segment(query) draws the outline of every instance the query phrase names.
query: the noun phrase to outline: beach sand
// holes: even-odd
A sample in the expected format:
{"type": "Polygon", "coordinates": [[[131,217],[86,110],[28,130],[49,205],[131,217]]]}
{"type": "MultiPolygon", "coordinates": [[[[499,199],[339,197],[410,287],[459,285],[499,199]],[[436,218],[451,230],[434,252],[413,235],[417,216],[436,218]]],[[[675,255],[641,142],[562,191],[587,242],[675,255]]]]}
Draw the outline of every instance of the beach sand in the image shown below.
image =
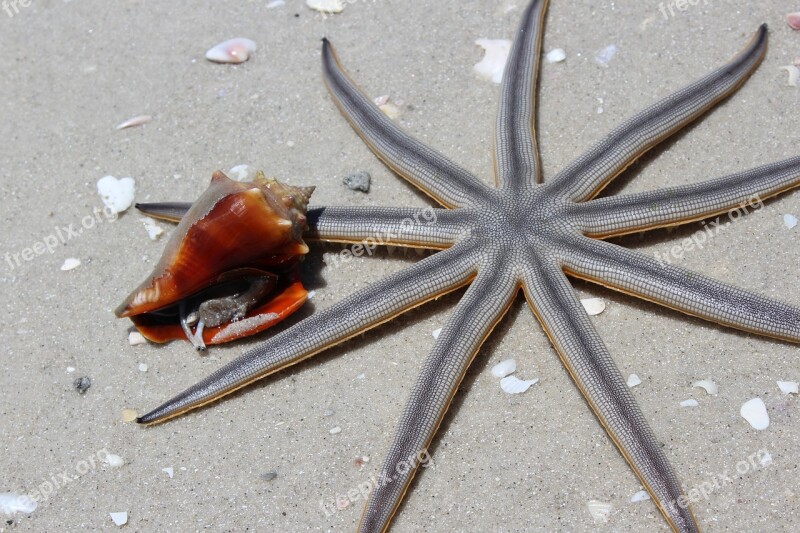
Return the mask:
{"type": "MultiPolygon", "coordinates": [[[[108,513],[127,511],[129,531],[354,531],[364,503],[359,498],[335,513],[323,509],[376,474],[419,367],[460,292],[441,299],[201,410],[149,429],[121,422],[123,408],[146,412],[258,343],[259,337],[215,348],[200,357],[186,344],[128,346],[129,321],[115,319],[112,311],[151,270],[167,239],[151,242],[133,208],[113,222],[100,218],[84,227],[102,205],[94,184],[104,175],[135,177],[137,201],[193,200],[206,188],[212,172],[245,163],[295,185],[317,185],[311,204],[426,206],[429,200],[380,164],[341,117],[320,80],[320,38],[329,36],[350,73],[370,95],[402,101],[399,125],[490,182],[492,131],[499,87],[472,72],[482,54],[476,38],[511,38],[524,2],[483,0],[422,2],[350,0],[343,14],[325,17],[297,0],[269,9],[267,0],[225,3],[31,0],[11,17],[0,10],[0,189],[4,229],[0,277],[4,384],[0,393],[0,492],[48,494],[31,514],[2,518],[0,530],[57,531],[116,529],[108,513]],[[227,38],[251,37],[259,46],[251,60],[239,66],[211,64],[204,51],[227,38]],[[70,225],[82,231],[54,249],[16,264],[13,258],[70,225]],[[364,169],[374,177],[369,194],[347,190],[342,177],[364,169]],[[140,113],[154,116],[142,127],[116,131],[114,125],[140,113]],[[81,376],[90,376],[93,386],[81,396],[72,385],[81,376]],[[100,460],[108,451],[125,459],[116,469],[100,460]],[[74,271],[59,270],[69,256],[82,260],[74,271]],[[360,455],[371,458],[361,469],[353,463],[360,455]]],[[[664,16],[657,2],[552,1],[543,50],[565,48],[566,62],[543,65],[539,93],[539,139],[545,177],[552,175],[626,117],[713,69],[740,49],[762,21],[770,25],[770,49],[764,63],[740,91],[701,121],[646,157],[612,186],[609,195],[697,182],[798,154],[800,89],[788,86],[781,67],[800,55],[800,36],[783,21],[796,2],[710,0],[664,16]],[[594,62],[596,52],[614,43],[619,50],[605,69],[594,62]]],[[[432,447],[434,464],[417,476],[393,524],[396,531],[667,531],[653,502],[629,503],[640,484],[585,403],[521,298],[480,351],[432,447]],[[488,369],[508,357],[517,359],[517,376],[541,380],[524,395],[508,396],[488,369]],[[606,523],[595,522],[586,506],[590,499],[614,504],[606,523]]],[[[799,398],[781,395],[776,380],[800,380],[797,346],[740,333],[584,283],[575,283],[581,297],[600,296],[609,307],[593,320],[624,375],[636,373],[644,380],[633,392],[686,489],[719,483],[692,507],[704,531],[793,531],[798,523],[799,398]],[[756,432],[738,415],[742,403],[762,397],[772,420],[768,429],[756,432]],[[773,464],[736,469],[759,451],[768,451],[773,464]],[[708,377],[721,391],[712,397],[690,383],[708,377]],[[700,402],[696,408],[679,407],[689,397],[700,402]]],[[[699,250],[685,251],[674,263],[799,306],[800,228],[786,229],[782,214],[800,215],[800,192],[781,196],[729,225],[699,250]]],[[[313,245],[302,274],[316,296],[288,325],[419,259],[416,253],[385,252],[335,267],[330,260],[340,247],[313,245]]],[[[685,228],[631,236],[617,241],[648,254],[662,253],[703,227],[697,223],[685,228]]]]}

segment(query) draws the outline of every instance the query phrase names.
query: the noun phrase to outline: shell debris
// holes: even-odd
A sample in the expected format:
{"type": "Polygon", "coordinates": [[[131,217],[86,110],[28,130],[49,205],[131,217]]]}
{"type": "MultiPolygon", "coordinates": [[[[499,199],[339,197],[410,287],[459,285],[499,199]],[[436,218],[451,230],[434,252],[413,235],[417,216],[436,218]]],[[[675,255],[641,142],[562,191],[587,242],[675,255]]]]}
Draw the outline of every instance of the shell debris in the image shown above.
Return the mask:
{"type": "Polygon", "coordinates": [[[32,513],[37,507],[37,502],[27,495],[9,492],[4,493],[0,493],[0,512],[12,517],[16,513],[28,514],[32,513]]]}
{"type": "Polygon", "coordinates": [[[785,65],[778,68],[788,71],[788,78],[787,85],[790,86],[797,87],[800,80],[800,68],[795,65],[785,65]]]}
{"type": "Polygon", "coordinates": [[[797,395],[800,391],[800,384],[796,381],[777,381],[777,384],[782,393],[786,395],[793,394],[797,395]]]}
{"type": "Polygon", "coordinates": [[[81,265],[80,259],[74,258],[67,258],[64,262],[60,268],[61,271],[69,271],[74,269],[81,265]]]}
{"type": "Polygon", "coordinates": [[[138,370],[141,372],[147,372],[149,368],[147,364],[145,363],[139,363],[138,366],[138,370]]]}
{"type": "Polygon", "coordinates": [[[326,14],[337,14],[342,12],[345,8],[345,2],[342,0],[306,0],[306,6],[311,9],[326,14]]]}
{"type": "Polygon", "coordinates": [[[787,24],[794,30],[800,30],[800,12],[793,12],[786,15],[787,24]]]}
{"type": "Polygon", "coordinates": [[[504,378],[508,376],[516,371],[516,363],[514,359],[509,359],[501,362],[493,366],[491,370],[492,375],[497,378],[504,378]]]}
{"type": "Polygon", "coordinates": [[[138,418],[138,414],[136,410],[132,409],[124,409],[122,412],[122,419],[124,423],[129,423],[134,422],[138,418]]]}
{"type": "Polygon", "coordinates": [[[703,388],[707,394],[713,395],[717,395],[719,391],[717,384],[713,380],[707,379],[705,380],[695,381],[692,385],[692,387],[703,388]]]}
{"type": "Polygon", "coordinates": [[[154,241],[158,240],[160,236],[164,234],[164,229],[159,226],[153,218],[147,217],[141,218],[141,220],[150,240],[154,241]]]}
{"type": "Polygon", "coordinates": [[[205,54],[205,58],[211,62],[237,64],[247,61],[257,48],[256,44],[253,40],[239,37],[227,40],[220,43],[209,49],[205,54]]]}
{"type": "Polygon", "coordinates": [[[137,115],[122,122],[115,126],[115,130],[120,130],[142,125],[146,124],[152,120],[152,115],[137,115]]]}
{"type": "Polygon", "coordinates": [[[432,335],[434,339],[438,339],[441,333],[443,328],[439,328],[437,329],[432,331],[432,335]]]}
{"type": "Polygon", "coordinates": [[[591,515],[596,522],[606,522],[613,508],[612,504],[596,500],[591,500],[587,502],[587,506],[591,515]]]}
{"type": "Polygon", "coordinates": [[[331,435],[335,435],[336,434],[341,433],[342,430],[341,427],[337,426],[329,430],[329,432],[331,435]]]}
{"type": "Polygon", "coordinates": [[[126,177],[119,179],[109,175],[101,178],[97,183],[97,190],[104,204],[112,213],[117,214],[125,211],[133,204],[135,193],[135,180],[131,177],[126,177]]]}
{"type": "Polygon", "coordinates": [[[769,418],[764,401],[760,398],[754,398],[742,404],[740,411],[741,416],[755,429],[760,431],[766,429],[769,425],[769,418]]]}
{"type": "Polygon", "coordinates": [[[257,174],[257,170],[250,166],[246,164],[241,164],[235,166],[230,169],[227,175],[232,179],[236,181],[241,182],[253,181],[257,174]]]}
{"type": "Polygon", "coordinates": [[[595,58],[596,63],[602,67],[607,68],[610,62],[617,53],[618,52],[618,48],[615,44],[611,44],[596,53],[595,58]]]}
{"type": "Polygon", "coordinates": [[[644,490],[642,490],[632,495],[630,502],[635,503],[641,502],[643,501],[650,500],[650,496],[648,492],[644,490]]]}
{"type": "Polygon", "coordinates": [[[120,526],[127,524],[128,520],[128,512],[109,512],[110,516],[115,525],[120,526]]]}
{"type": "Polygon", "coordinates": [[[286,5],[285,4],[285,0],[271,0],[266,6],[267,9],[272,9],[286,5]]]}
{"type": "Polygon", "coordinates": [[[639,385],[643,382],[642,381],[637,374],[630,374],[627,380],[627,386],[631,388],[639,385]]]}
{"type": "Polygon", "coordinates": [[[130,331],[128,338],[129,345],[134,346],[148,343],[142,334],[137,331],[130,331]]]}
{"type": "Polygon", "coordinates": [[[788,214],[784,214],[783,218],[784,224],[787,228],[788,229],[794,229],[798,224],[798,219],[796,216],[786,213],[788,214]]]}
{"type": "Polygon", "coordinates": [[[104,460],[110,467],[114,468],[118,468],[124,465],[125,463],[124,459],[118,455],[114,454],[107,454],[104,460]]]}
{"type": "Polygon", "coordinates": [[[166,474],[169,478],[170,479],[172,479],[174,475],[174,468],[170,466],[171,467],[166,467],[161,469],[162,472],[166,474]]]}
{"type": "Polygon", "coordinates": [[[687,399],[685,400],[680,402],[680,406],[683,407],[697,407],[699,404],[696,400],[692,399],[687,399]]]}
{"type": "Polygon", "coordinates": [[[526,392],[530,387],[538,382],[538,379],[528,380],[522,380],[514,376],[508,376],[501,379],[500,384],[502,390],[509,394],[520,394],[526,392]]]}
{"type": "Polygon", "coordinates": [[[555,63],[564,61],[566,58],[566,54],[564,50],[560,48],[556,48],[547,53],[545,57],[548,63],[555,63]]]}
{"type": "Polygon", "coordinates": [[[473,67],[478,74],[485,79],[491,80],[493,83],[500,84],[511,47],[511,41],[503,39],[496,39],[480,38],[474,42],[485,50],[485,54],[482,60],[473,67]]]}
{"type": "Polygon", "coordinates": [[[581,302],[587,313],[591,316],[595,316],[601,314],[605,310],[606,306],[605,302],[599,298],[589,298],[587,299],[582,299],[581,302]]]}

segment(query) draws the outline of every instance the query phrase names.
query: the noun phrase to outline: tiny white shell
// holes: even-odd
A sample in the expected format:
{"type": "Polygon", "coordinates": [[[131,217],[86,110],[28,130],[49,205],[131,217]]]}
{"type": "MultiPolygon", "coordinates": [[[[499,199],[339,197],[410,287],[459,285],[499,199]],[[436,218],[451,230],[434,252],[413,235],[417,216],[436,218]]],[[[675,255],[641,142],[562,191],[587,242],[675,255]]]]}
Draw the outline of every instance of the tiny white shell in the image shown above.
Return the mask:
{"type": "Polygon", "coordinates": [[[511,47],[511,41],[502,39],[494,39],[481,38],[474,42],[485,50],[485,54],[482,60],[473,67],[476,72],[483,78],[488,79],[497,84],[501,83],[506,63],[511,47]]]}
{"type": "Polygon", "coordinates": [[[631,497],[630,502],[635,503],[643,501],[650,500],[650,496],[648,492],[644,490],[643,490],[636,493],[631,497]]]}
{"type": "Polygon", "coordinates": [[[143,225],[148,234],[149,239],[154,241],[158,239],[164,232],[163,228],[157,225],[156,221],[152,218],[148,217],[144,217],[142,220],[143,225]]]}
{"type": "Polygon", "coordinates": [[[137,419],[138,415],[137,411],[133,409],[124,409],[122,412],[122,418],[123,422],[128,423],[135,421],[137,419]]]}
{"type": "Polygon", "coordinates": [[[589,511],[595,521],[600,522],[606,522],[610,514],[613,509],[613,505],[609,503],[602,502],[597,500],[591,500],[586,503],[589,511]]]}
{"type": "Polygon", "coordinates": [[[769,425],[769,417],[763,400],[759,398],[754,398],[742,404],[740,411],[741,416],[755,429],[760,431],[766,429],[769,425]]]}
{"type": "Polygon", "coordinates": [[[557,48],[552,50],[546,54],[546,59],[549,63],[553,63],[560,62],[564,61],[566,57],[566,54],[564,50],[560,48],[557,48]]]}
{"type": "Polygon", "coordinates": [[[438,339],[438,338],[442,331],[442,328],[437,328],[439,329],[433,330],[432,335],[435,338],[433,339],[438,339]]]}
{"type": "Polygon", "coordinates": [[[521,380],[514,376],[509,376],[503,378],[500,382],[501,389],[508,394],[518,394],[526,392],[530,387],[538,382],[538,379],[528,380],[521,380]]]}
{"type": "Polygon", "coordinates": [[[800,12],[793,12],[786,15],[787,23],[793,30],[800,30],[800,12]]]}
{"type": "Polygon", "coordinates": [[[587,313],[591,316],[595,316],[601,314],[605,310],[606,306],[605,302],[599,298],[590,298],[586,299],[582,299],[581,303],[584,307],[587,313]]]}
{"type": "Polygon", "coordinates": [[[144,344],[148,343],[147,342],[143,335],[137,331],[130,331],[128,339],[130,345],[133,346],[144,344]]]}
{"type": "Polygon", "coordinates": [[[692,387],[696,387],[703,388],[708,394],[713,395],[718,395],[719,389],[716,383],[713,380],[708,379],[704,380],[697,381],[692,384],[692,387]]]}
{"type": "Polygon", "coordinates": [[[66,368],[66,372],[68,373],[72,373],[75,372],[76,368],[71,366],[70,366],[66,368]]]}
{"type": "Polygon", "coordinates": [[[139,371],[143,372],[147,372],[149,368],[147,364],[145,363],[139,363],[138,367],[139,371]]]}
{"type": "Polygon", "coordinates": [[[341,428],[337,426],[329,430],[329,433],[332,435],[340,433],[342,430],[341,428]]]}
{"type": "Polygon", "coordinates": [[[800,389],[800,383],[793,381],[776,381],[782,393],[787,395],[790,394],[798,394],[800,389]]]}
{"type": "Polygon", "coordinates": [[[67,258],[64,262],[60,268],[60,270],[65,271],[69,271],[74,269],[81,265],[81,261],[76,258],[67,258]]]}
{"type": "Polygon", "coordinates": [[[38,503],[29,496],[25,494],[19,494],[9,492],[5,493],[0,493],[0,512],[12,517],[15,513],[31,514],[37,507],[38,503]]]}
{"type": "Polygon", "coordinates": [[[766,467],[770,465],[773,461],[772,455],[768,453],[770,452],[763,451],[762,452],[759,458],[759,463],[762,467],[766,467]]]}
{"type": "Polygon", "coordinates": [[[166,468],[162,468],[162,472],[166,473],[170,479],[172,479],[174,475],[174,468],[172,467],[164,467],[166,468]]]}
{"type": "Polygon", "coordinates": [[[118,179],[112,176],[103,176],[97,183],[97,189],[105,206],[114,214],[122,212],[126,210],[133,204],[135,193],[135,182],[133,178],[129,177],[118,179]]]}
{"type": "Polygon", "coordinates": [[[693,399],[688,399],[681,402],[680,403],[681,407],[696,407],[699,405],[697,401],[693,399]]]}
{"type": "Polygon", "coordinates": [[[797,87],[800,80],[800,69],[796,64],[778,67],[788,72],[788,80],[787,84],[790,86],[797,87]]]}
{"type": "Polygon", "coordinates": [[[218,44],[207,51],[205,55],[206,59],[213,62],[238,64],[247,61],[252,53],[256,51],[257,46],[253,40],[245,38],[233,38],[218,44]]]}
{"type": "Polygon", "coordinates": [[[120,130],[141,125],[151,121],[153,116],[147,115],[139,115],[128,119],[118,124],[115,128],[116,130],[120,130]]]}
{"type": "Polygon", "coordinates": [[[271,9],[285,5],[285,0],[272,0],[266,5],[267,9],[271,9]]]}
{"type": "Polygon", "coordinates": [[[400,116],[401,112],[400,108],[396,105],[392,103],[386,103],[378,106],[384,114],[392,120],[396,119],[400,116]]]}
{"type": "Polygon", "coordinates": [[[608,67],[608,64],[611,60],[616,54],[618,50],[617,45],[611,44],[598,52],[595,56],[595,60],[597,64],[603,67],[608,67]]]}
{"type": "Polygon", "coordinates": [[[117,455],[113,454],[107,454],[105,458],[105,462],[110,466],[116,468],[123,466],[125,464],[124,459],[117,455]]]}
{"type": "Polygon", "coordinates": [[[115,525],[120,526],[125,525],[128,521],[128,512],[110,512],[110,516],[115,525]]]}
{"type": "Polygon", "coordinates": [[[784,214],[783,220],[785,225],[788,229],[792,229],[798,225],[798,218],[795,216],[791,214],[784,214]]]}
{"type": "Polygon", "coordinates": [[[637,374],[630,374],[630,375],[627,380],[627,385],[632,388],[633,387],[637,386],[642,383],[642,381],[637,374]]]}
{"type": "Polygon", "coordinates": [[[332,14],[340,13],[345,9],[345,4],[343,0],[306,0],[307,7],[323,13],[332,14]]]}
{"type": "Polygon", "coordinates": [[[515,372],[516,368],[516,363],[514,359],[509,359],[501,362],[493,366],[491,370],[492,375],[497,378],[504,378],[515,372]]]}
{"type": "Polygon", "coordinates": [[[233,167],[229,170],[228,177],[236,181],[243,182],[249,181],[253,181],[257,173],[257,171],[252,167],[246,164],[241,164],[233,167]]]}

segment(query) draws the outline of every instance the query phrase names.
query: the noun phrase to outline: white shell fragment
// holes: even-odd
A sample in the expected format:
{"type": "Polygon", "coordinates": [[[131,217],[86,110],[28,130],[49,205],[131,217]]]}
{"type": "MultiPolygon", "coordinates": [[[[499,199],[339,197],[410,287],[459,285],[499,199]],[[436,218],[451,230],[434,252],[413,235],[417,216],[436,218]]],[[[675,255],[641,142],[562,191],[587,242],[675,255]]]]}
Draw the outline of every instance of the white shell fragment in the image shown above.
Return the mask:
{"type": "Polygon", "coordinates": [[[65,271],[69,271],[74,269],[81,265],[80,259],[74,258],[67,258],[64,262],[60,268],[60,270],[65,271]]]}
{"type": "Polygon", "coordinates": [[[442,328],[438,328],[438,329],[432,331],[432,336],[435,338],[433,339],[438,339],[438,338],[442,331],[442,328]]]}
{"type": "Polygon", "coordinates": [[[555,63],[564,61],[566,58],[566,54],[564,50],[560,48],[556,48],[547,53],[545,57],[548,63],[555,63]]]}
{"type": "Polygon", "coordinates": [[[603,67],[608,67],[608,65],[611,60],[616,54],[618,50],[617,45],[611,44],[598,52],[595,56],[595,60],[597,64],[603,67]]]}
{"type": "Polygon", "coordinates": [[[124,423],[129,423],[133,422],[137,419],[138,415],[137,411],[133,409],[124,409],[122,412],[122,419],[124,423]]]}
{"type": "Polygon", "coordinates": [[[783,218],[784,222],[784,225],[790,230],[794,228],[798,225],[798,218],[795,216],[791,214],[784,214],[783,218]]]}
{"type": "Polygon", "coordinates": [[[474,42],[485,50],[485,54],[482,60],[473,67],[476,72],[482,77],[500,85],[502,81],[503,74],[511,46],[511,41],[503,39],[494,39],[480,38],[474,42]]]}
{"type": "Polygon", "coordinates": [[[790,394],[799,394],[800,390],[800,383],[793,381],[777,381],[777,384],[783,394],[787,395],[790,394]]]}
{"type": "Polygon", "coordinates": [[[528,380],[521,380],[514,376],[508,376],[503,378],[500,382],[501,389],[508,394],[520,394],[526,392],[530,387],[538,382],[538,379],[528,380]]]}
{"type": "Polygon", "coordinates": [[[329,433],[332,435],[340,433],[342,431],[341,427],[338,427],[338,426],[329,430],[329,433]]]}
{"type": "Polygon", "coordinates": [[[788,79],[787,84],[790,86],[797,87],[800,80],[800,68],[795,65],[780,66],[779,68],[788,71],[788,79]]]}
{"type": "Polygon", "coordinates": [[[37,508],[37,502],[27,495],[23,495],[9,492],[5,493],[0,493],[0,512],[4,513],[5,515],[12,516],[17,513],[30,514],[37,508]]]}
{"type": "Polygon", "coordinates": [[[794,30],[800,30],[800,12],[793,12],[786,15],[787,24],[794,30]]]}
{"type": "Polygon", "coordinates": [[[693,399],[686,399],[688,400],[681,401],[680,404],[681,407],[696,407],[699,405],[697,401],[693,399]]]}
{"type": "Polygon", "coordinates": [[[249,181],[253,181],[257,173],[257,171],[252,167],[248,165],[244,164],[240,164],[235,166],[231,168],[227,174],[230,179],[241,182],[249,181]]]}
{"type": "Polygon", "coordinates": [[[142,334],[137,331],[131,331],[129,334],[128,341],[131,346],[139,345],[148,343],[142,334]]]}
{"type": "Polygon", "coordinates": [[[266,6],[267,9],[271,9],[279,7],[285,5],[285,0],[271,0],[266,6]]]}
{"type": "Polygon", "coordinates": [[[128,520],[128,512],[110,512],[110,516],[115,525],[120,526],[127,524],[128,520]]]}
{"type": "Polygon", "coordinates": [[[141,372],[147,372],[149,368],[147,364],[145,363],[139,363],[138,366],[138,370],[141,372]]]}
{"type": "Polygon", "coordinates": [[[142,218],[142,222],[150,240],[156,241],[164,232],[163,228],[157,225],[156,221],[152,218],[148,217],[142,218]]]}
{"type": "Polygon", "coordinates": [[[226,63],[237,64],[242,63],[248,60],[251,54],[255,52],[257,47],[253,40],[245,38],[233,38],[218,44],[207,51],[205,57],[207,60],[218,63],[226,63]]]}
{"type": "Polygon", "coordinates": [[[174,474],[174,468],[172,467],[164,467],[166,468],[162,468],[162,472],[163,472],[171,479],[173,478],[174,474]]]}
{"type": "Polygon", "coordinates": [[[644,490],[643,490],[636,493],[631,497],[630,502],[635,503],[641,502],[643,501],[650,500],[650,496],[648,492],[644,490]]]}
{"type": "Polygon", "coordinates": [[[713,395],[717,395],[719,391],[717,384],[713,380],[707,379],[705,380],[695,381],[691,386],[694,387],[703,388],[708,394],[713,395]]]}
{"type": "Polygon", "coordinates": [[[759,458],[759,463],[762,467],[766,467],[773,463],[773,459],[770,453],[769,452],[763,451],[759,458]]]}
{"type": "Polygon", "coordinates": [[[603,502],[596,500],[591,500],[586,503],[590,513],[596,522],[606,522],[613,508],[612,504],[603,502]]]}
{"type": "Polygon", "coordinates": [[[116,130],[120,130],[145,124],[152,120],[152,116],[148,115],[139,115],[128,119],[118,124],[115,128],[116,130]]]}
{"type": "Polygon", "coordinates": [[[306,5],[311,9],[328,14],[334,14],[341,13],[345,7],[345,2],[342,0],[306,0],[306,5]]]}
{"type": "Polygon", "coordinates": [[[124,459],[117,455],[113,454],[107,454],[105,457],[105,461],[110,467],[117,468],[122,466],[125,464],[124,459]]]}
{"type": "Polygon", "coordinates": [[[491,370],[492,375],[497,378],[504,378],[515,372],[516,368],[516,363],[514,359],[509,359],[501,362],[493,366],[491,370]]]}
{"type": "Polygon", "coordinates": [[[586,299],[582,299],[581,303],[584,307],[587,313],[591,316],[595,316],[601,314],[605,310],[606,306],[605,302],[599,298],[590,298],[586,299]]]}
{"type": "Polygon", "coordinates": [[[120,213],[126,210],[133,204],[135,192],[135,183],[133,178],[129,177],[118,179],[112,176],[103,176],[97,183],[97,189],[105,206],[114,214],[120,213]]]}
{"type": "Polygon", "coordinates": [[[630,374],[630,375],[627,380],[627,386],[632,388],[639,385],[643,382],[642,381],[637,374],[630,374]]]}
{"type": "Polygon", "coordinates": [[[743,404],[740,410],[741,416],[755,429],[760,431],[766,429],[769,425],[769,417],[763,400],[759,398],[753,398],[743,404]]]}

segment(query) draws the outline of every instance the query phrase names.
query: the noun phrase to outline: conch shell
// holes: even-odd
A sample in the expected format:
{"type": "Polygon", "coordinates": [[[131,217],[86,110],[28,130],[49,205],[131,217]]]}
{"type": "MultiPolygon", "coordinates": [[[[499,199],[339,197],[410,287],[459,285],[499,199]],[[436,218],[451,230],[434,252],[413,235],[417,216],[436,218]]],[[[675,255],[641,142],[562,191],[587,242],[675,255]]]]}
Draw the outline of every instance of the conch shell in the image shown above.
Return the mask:
{"type": "Polygon", "coordinates": [[[300,307],[306,301],[307,293],[299,280],[297,265],[308,249],[301,235],[307,227],[306,210],[313,187],[298,188],[283,184],[259,172],[253,182],[235,182],[218,170],[213,175],[209,188],[182,216],[179,207],[170,219],[181,219],[153,273],[114,311],[118,317],[130,317],[143,336],[154,342],[165,342],[179,338],[187,338],[201,351],[208,344],[217,344],[256,333],[280,321],[300,307]]]}

